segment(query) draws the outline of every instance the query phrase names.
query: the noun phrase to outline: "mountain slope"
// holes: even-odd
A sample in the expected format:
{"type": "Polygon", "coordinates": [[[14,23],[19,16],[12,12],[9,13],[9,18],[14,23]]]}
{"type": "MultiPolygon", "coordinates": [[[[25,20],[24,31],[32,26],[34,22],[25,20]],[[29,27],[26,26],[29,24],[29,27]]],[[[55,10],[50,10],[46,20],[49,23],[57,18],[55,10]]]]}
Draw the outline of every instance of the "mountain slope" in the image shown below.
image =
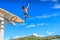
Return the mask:
{"type": "Polygon", "coordinates": [[[58,35],[53,36],[43,37],[37,37],[33,35],[26,37],[16,38],[18,39],[12,39],[15,40],[48,40],[60,38],[60,36],[58,35]]]}

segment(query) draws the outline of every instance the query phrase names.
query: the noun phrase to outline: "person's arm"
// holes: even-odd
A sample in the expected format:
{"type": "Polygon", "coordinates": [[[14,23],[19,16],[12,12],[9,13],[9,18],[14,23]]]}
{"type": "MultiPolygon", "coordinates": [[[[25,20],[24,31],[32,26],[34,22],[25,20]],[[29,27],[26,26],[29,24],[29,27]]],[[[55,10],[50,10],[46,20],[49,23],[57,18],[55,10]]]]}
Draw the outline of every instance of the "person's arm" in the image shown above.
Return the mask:
{"type": "Polygon", "coordinates": [[[28,3],[27,10],[29,8],[29,4],[28,3]]]}

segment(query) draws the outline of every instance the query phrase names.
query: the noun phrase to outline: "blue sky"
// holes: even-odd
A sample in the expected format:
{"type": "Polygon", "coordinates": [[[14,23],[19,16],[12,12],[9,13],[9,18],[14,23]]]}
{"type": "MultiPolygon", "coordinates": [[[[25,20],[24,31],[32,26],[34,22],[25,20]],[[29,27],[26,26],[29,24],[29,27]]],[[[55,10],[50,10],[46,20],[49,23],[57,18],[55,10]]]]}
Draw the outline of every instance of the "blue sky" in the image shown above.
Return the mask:
{"type": "Polygon", "coordinates": [[[60,1],[58,0],[0,0],[0,8],[2,8],[18,16],[24,20],[24,16],[22,10],[22,6],[24,6],[22,5],[27,6],[28,2],[30,5],[28,12],[29,16],[30,14],[30,19],[27,18],[24,23],[18,24],[16,22],[16,26],[14,26],[10,24],[6,25],[5,27],[5,31],[4,36],[5,40],[6,40],[12,37],[13,38],[17,37],[21,36],[19,37],[24,36],[28,36],[34,34],[32,35],[38,36],[39,34],[40,37],[52,35],[60,35],[60,2],[59,4],[60,1]]]}

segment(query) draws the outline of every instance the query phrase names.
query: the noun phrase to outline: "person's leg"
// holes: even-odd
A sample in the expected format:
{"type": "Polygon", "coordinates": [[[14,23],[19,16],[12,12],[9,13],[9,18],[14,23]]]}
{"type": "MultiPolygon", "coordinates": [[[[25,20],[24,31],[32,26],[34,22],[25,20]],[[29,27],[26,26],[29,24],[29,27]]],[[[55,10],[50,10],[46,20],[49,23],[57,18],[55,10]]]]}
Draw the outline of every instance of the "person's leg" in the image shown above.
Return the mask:
{"type": "Polygon", "coordinates": [[[24,15],[25,20],[27,16],[29,19],[30,17],[26,12],[24,15]]]}
{"type": "Polygon", "coordinates": [[[27,15],[27,13],[24,13],[24,19],[26,19],[27,15]]]}
{"type": "Polygon", "coordinates": [[[26,15],[24,15],[24,19],[26,19],[26,15]]]}
{"type": "Polygon", "coordinates": [[[30,18],[29,14],[27,17],[30,18]]]}
{"type": "Polygon", "coordinates": [[[26,14],[29,19],[31,17],[27,14],[26,14]]]}

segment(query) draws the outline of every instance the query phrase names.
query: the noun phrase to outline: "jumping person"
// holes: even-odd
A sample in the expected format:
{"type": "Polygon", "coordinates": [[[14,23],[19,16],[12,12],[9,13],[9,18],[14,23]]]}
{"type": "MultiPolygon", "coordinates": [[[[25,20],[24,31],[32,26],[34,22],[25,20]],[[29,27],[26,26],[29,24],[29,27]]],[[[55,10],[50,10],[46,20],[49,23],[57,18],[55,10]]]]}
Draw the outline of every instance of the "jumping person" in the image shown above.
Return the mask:
{"type": "Polygon", "coordinates": [[[24,15],[25,20],[28,16],[29,19],[30,17],[28,14],[29,3],[27,7],[22,6],[22,7],[24,14],[24,15]]]}

